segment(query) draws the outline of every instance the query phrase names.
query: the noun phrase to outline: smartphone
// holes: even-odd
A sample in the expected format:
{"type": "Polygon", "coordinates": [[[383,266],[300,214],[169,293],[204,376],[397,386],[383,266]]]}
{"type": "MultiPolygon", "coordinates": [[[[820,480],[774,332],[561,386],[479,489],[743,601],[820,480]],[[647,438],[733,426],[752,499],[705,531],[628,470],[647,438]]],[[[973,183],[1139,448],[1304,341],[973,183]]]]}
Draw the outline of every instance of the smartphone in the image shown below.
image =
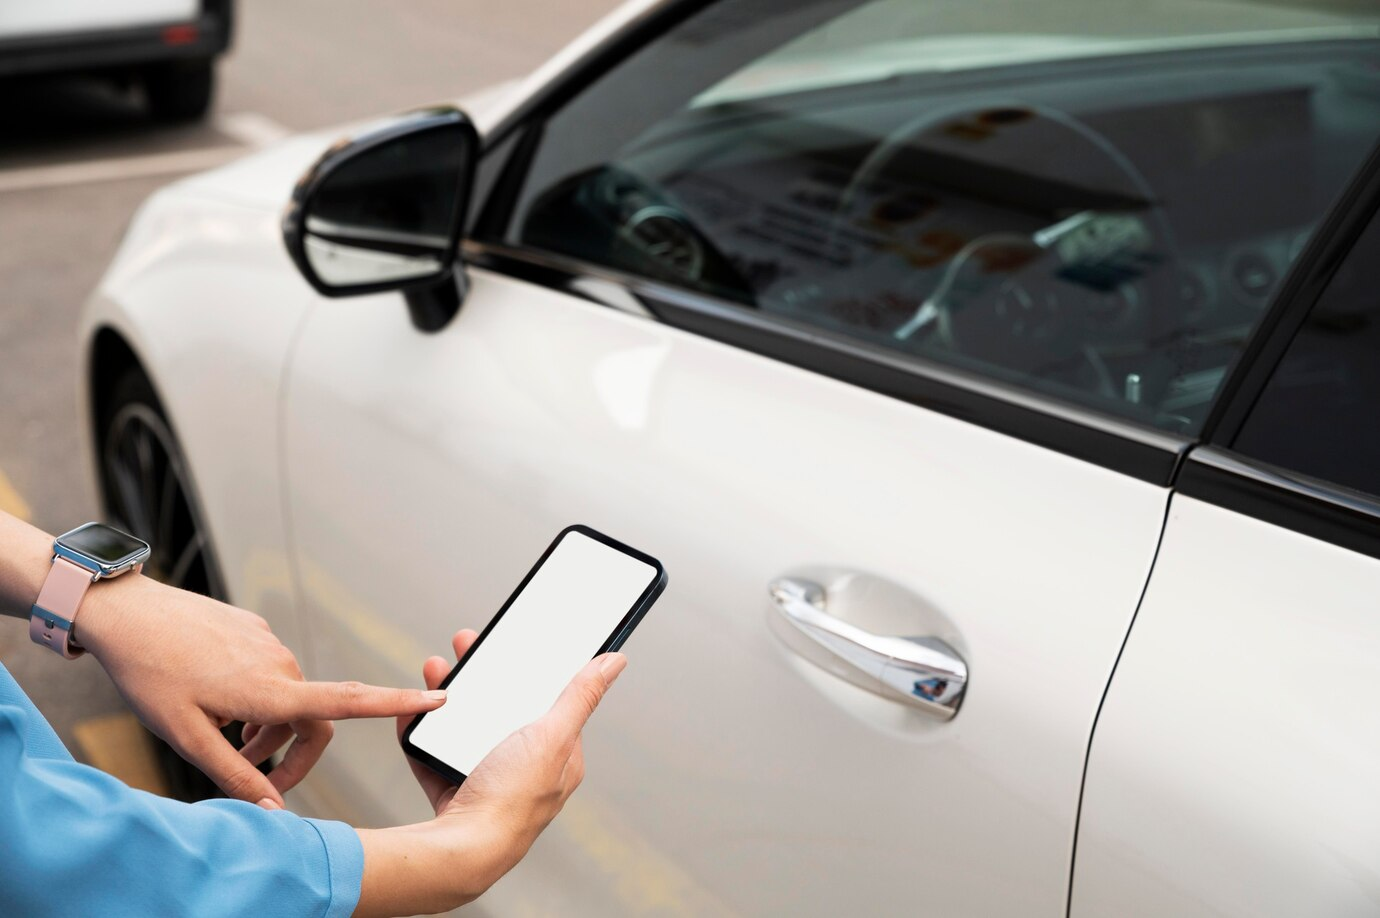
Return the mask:
{"type": "Polygon", "coordinates": [[[441,685],[449,691],[445,706],[417,717],[402,736],[405,753],[456,783],[462,783],[475,766],[507,736],[546,713],[572,678],[593,656],[620,648],[667,585],[664,567],[654,558],[581,524],[562,530],[441,685]]]}

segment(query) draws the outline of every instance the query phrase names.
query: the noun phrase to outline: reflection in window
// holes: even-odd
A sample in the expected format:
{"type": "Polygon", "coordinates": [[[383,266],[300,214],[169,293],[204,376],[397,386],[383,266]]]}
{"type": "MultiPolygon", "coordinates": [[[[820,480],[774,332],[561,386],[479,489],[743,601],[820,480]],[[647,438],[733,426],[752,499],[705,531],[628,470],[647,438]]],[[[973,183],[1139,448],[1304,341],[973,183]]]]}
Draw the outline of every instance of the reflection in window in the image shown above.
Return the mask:
{"type": "Polygon", "coordinates": [[[1225,374],[1309,233],[1375,139],[1380,119],[1380,42],[1376,16],[1327,12],[1320,5],[1091,2],[1073,5],[1061,15],[1023,3],[975,4],[820,1],[786,9],[763,0],[727,0],[636,55],[550,120],[511,229],[514,240],[689,288],[886,349],[965,368],[1162,428],[1197,431],[1225,374]]]}

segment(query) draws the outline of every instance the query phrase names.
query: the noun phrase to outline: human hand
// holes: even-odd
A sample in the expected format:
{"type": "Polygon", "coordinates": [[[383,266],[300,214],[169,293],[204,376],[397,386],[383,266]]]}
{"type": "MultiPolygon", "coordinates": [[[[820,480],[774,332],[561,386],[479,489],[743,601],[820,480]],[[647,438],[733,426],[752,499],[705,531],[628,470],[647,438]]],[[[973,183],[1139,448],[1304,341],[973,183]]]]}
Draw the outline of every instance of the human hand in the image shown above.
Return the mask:
{"type": "MultiPolygon", "coordinates": [[[[472,901],[518,863],[581,782],[585,772],[580,733],[606,691],[627,664],[621,652],[597,656],[578,673],[545,715],[505,739],[480,762],[459,787],[413,760],[408,763],[437,815],[432,822],[395,829],[359,831],[365,850],[365,873],[357,917],[440,912],[472,901]]],[[[423,665],[424,682],[430,690],[439,686],[452,667],[443,657],[430,657],[423,665]]],[[[452,645],[459,660],[478,637],[468,628],[455,634],[452,645]]],[[[413,718],[400,715],[397,726],[399,738],[413,718]]]]}
{"type": "MultiPolygon", "coordinates": [[[[605,692],[626,665],[625,655],[611,652],[592,661],[569,684],[551,710],[537,721],[518,731],[489,753],[460,787],[410,758],[410,767],[438,816],[455,815],[469,807],[505,813],[526,828],[535,825],[528,843],[548,824],[583,778],[584,765],[580,733],[605,692]],[[533,804],[538,800],[556,804],[554,809],[533,804]]],[[[423,663],[423,679],[429,690],[439,687],[453,665],[435,655],[423,663]]],[[[467,628],[454,635],[453,644],[457,660],[463,657],[478,635],[467,628]]],[[[398,717],[399,739],[413,717],[398,717]]]]}
{"type": "Polygon", "coordinates": [[[284,807],[282,794],[297,784],[317,761],[333,735],[332,719],[412,715],[444,704],[444,692],[375,687],[353,683],[306,682],[294,655],[273,635],[266,621],[253,613],[137,575],[127,575],[91,591],[78,622],[76,639],[102,664],[129,705],[147,727],[215,782],[226,795],[272,809],[284,807]],[[236,751],[220,730],[231,721],[245,722],[244,749],[236,751]],[[256,767],[292,740],[280,764],[266,776],[256,767]]]}

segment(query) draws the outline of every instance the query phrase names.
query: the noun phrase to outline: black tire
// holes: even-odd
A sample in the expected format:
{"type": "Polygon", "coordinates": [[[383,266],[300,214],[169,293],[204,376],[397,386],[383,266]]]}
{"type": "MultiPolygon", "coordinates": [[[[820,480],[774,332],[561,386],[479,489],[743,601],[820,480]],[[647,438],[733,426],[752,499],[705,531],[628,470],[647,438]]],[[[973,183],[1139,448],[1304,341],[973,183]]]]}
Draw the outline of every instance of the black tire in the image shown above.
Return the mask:
{"type": "Polygon", "coordinates": [[[142,77],[143,87],[149,113],[155,120],[166,123],[175,123],[199,120],[205,116],[213,99],[215,87],[214,62],[212,58],[199,58],[188,60],[167,62],[153,65],[146,69],[142,77]]]}
{"type": "MultiPolygon", "coordinates": [[[[98,420],[101,491],[107,519],[148,542],[154,550],[144,572],[157,579],[224,601],[225,591],[186,471],[187,465],[157,395],[147,377],[135,367],[115,379],[110,402],[98,420]]],[[[214,783],[159,738],[150,734],[154,749],[172,797],[188,802],[224,796],[214,783]]],[[[235,722],[222,731],[238,747],[242,725],[235,722]]]]}

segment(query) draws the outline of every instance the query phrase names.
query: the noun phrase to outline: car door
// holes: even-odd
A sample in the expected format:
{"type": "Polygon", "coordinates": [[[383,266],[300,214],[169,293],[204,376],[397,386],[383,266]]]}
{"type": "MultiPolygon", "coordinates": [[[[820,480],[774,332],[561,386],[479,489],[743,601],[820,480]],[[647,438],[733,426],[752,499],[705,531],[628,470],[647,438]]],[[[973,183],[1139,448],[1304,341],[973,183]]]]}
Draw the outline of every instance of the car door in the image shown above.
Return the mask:
{"type": "MultiPolygon", "coordinates": [[[[1110,140],[1194,128],[1202,86],[1243,66],[1192,51],[1171,66],[1127,44],[1117,97],[1081,98],[1095,64],[1011,47],[972,23],[929,19],[907,2],[819,2],[784,11],[760,0],[728,0],[711,6],[667,5],[576,64],[489,136],[492,189],[465,246],[469,290],[460,315],[434,334],[415,330],[395,297],[360,298],[317,308],[303,326],[288,374],[282,429],[299,593],[312,630],[312,668],[321,677],[407,682],[459,625],[482,626],[558,530],[582,521],[661,558],[672,585],[627,646],[633,663],[588,730],[586,784],[524,863],[481,902],[497,914],[1062,914],[1085,754],[1096,711],[1154,559],[1175,463],[1211,406],[1214,389],[1260,313],[1222,289],[1168,294],[1235,243],[1257,240],[1276,271],[1336,186],[1295,194],[1262,230],[1248,213],[1213,238],[1172,240],[1176,217],[1110,140]],[[916,642],[963,660],[969,678],[955,717],[937,701],[957,701],[957,680],[896,680],[896,666],[860,648],[916,642]],[[944,69],[901,77],[868,51],[910,41],[902,61],[953,51],[934,30],[969,41],[944,69]]],[[[1278,127],[1260,150],[1250,106],[1224,119],[1210,203],[1183,168],[1200,150],[1146,153],[1190,224],[1200,211],[1252,202],[1300,164],[1287,158],[1313,124],[1294,89],[1271,108],[1278,127]]],[[[371,821],[419,816],[421,805],[385,724],[344,724],[315,784],[335,809],[371,821]]],[[[1313,167],[1324,185],[1358,156],[1344,120],[1313,167]]],[[[1250,59],[1260,80],[1279,69],[1268,44],[1250,59]]],[[[1005,28],[1034,28],[1027,10],[1004,6],[1005,28]]]]}
{"type": "Polygon", "coordinates": [[[1163,547],[1098,724],[1090,757],[1074,874],[1072,915],[1375,915],[1380,898],[1380,796],[1375,791],[1380,729],[1372,704],[1380,688],[1380,428],[1375,421],[1380,410],[1380,162],[1377,155],[1326,245],[1318,245],[1279,326],[1242,382],[1210,446],[1193,451],[1172,502],[1163,547]]]}

